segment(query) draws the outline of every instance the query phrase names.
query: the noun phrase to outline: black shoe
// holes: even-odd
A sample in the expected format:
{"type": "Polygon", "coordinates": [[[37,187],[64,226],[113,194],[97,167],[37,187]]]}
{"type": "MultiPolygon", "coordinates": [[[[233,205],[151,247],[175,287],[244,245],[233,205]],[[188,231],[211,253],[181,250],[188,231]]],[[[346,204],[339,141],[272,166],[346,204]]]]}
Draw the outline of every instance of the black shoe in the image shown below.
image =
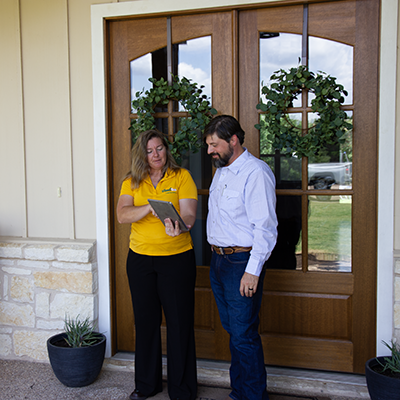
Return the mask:
{"type": "Polygon", "coordinates": [[[130,394],[129,398],[132,400],[144,400],[148,398],[149,396],[143,394],[137,389],[136,389],[130,394]]]}

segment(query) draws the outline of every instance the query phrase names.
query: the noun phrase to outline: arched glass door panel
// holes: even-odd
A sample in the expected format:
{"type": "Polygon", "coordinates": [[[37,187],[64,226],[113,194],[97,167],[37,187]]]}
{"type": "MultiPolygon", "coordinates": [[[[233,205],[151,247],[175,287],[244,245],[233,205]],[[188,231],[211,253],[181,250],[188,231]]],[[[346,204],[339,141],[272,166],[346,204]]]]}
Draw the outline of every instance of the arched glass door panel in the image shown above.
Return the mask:
{"type": "MultiPolygon", "coordinates": [[[[211,36],[206,36],[185,41],[172,46],[172,72],[180,78],[185,77],[202,87],[203,93],[211,100],[212,81],[211,72],[211,36]]],[[[167,46],[154,52],[145,55],[130,62],[131,78],[131,100],[136,99],[143,92],[151,88],[153,84],[147,79],[151,77],[168,80],[167,71],[167,46]]],[[[195,247],[196,261],[197,265],[208,265],[211,255],[206,241],[205,224],[207,209],[206,204],[208,199],[200,194],[197,221],[191,232],[195,247]]],[[[208,189],[211,181],[211,165],[207,157],[205,147],[196,153],[187,154],[182,161],[182,166],[190,170],[198,189],[208,189]]],[[[186,110],[181,105],[174,102],[172,110],[182,112],[182,117],[173,117],[174,133],[179,129],[180,118],[187,118],[183,115],[186,110]]],[[[156,127],[168,136],[168,119],[157,117],[156,113],[156,127]]],[[[168,113],[168,106],[157,107],[156,111],[168,113]]],[[[133,118],[136,110],[132,109],[133,118]]]]}
{"type": "MultiPolygon", "coordinates": [[[[283,155],[273,148],[266,129],[260,129],[260,158],[269,164],[275,175],[278,194],[277,198],[278,230],[278,242],[267,264],[267,268],[277,269],[351,272],[351,193],[322,193],[307,196],[307,215],[303,215],[308,221],[302,224],[302,197],[299,193],[280,194],[279,190],[301,189],[305,187],[310,191],[352,190],[352,131],[347,132],[345,144],[329,145],[318,153],[308,158],[305,164],[300,157],[283,155]],[[308,180],[306,186],[302,185],[302,169],[306,164],[308,172],[308,180]],[[303,249],[307,249],[308,257],[303,257],[303,249]],[[308,225],[307,236],[301,233],[308,225]]],[[[336,81],[344,86],[349,93],[347,100],[349,120],[352,116],[353,58],[353,47],[348,45],[321,38],[308,37],[309,50],[302,39],[302,35],[281,33],[259,32],[260,86],[271,86],[273,73],[280,70],[288,70],[299,65],[301,60],[301,55],[308,54],[307,62],[310,70],[316,73],[323,73],[336,77],[336,81]]],[[[301,135],[302,129],[302,118],[307,118],[307,126],[312,129],[319,115],[311,112],[310,107],[313,94],[309,92],[307,98],[307,104],[301,104],[304,99],[300,93],[294,100],[292,106],[281,120],[281,124],[295,126],[301,135]]],[[[265,117],[261,114],[260,119],[265,117]]]]}

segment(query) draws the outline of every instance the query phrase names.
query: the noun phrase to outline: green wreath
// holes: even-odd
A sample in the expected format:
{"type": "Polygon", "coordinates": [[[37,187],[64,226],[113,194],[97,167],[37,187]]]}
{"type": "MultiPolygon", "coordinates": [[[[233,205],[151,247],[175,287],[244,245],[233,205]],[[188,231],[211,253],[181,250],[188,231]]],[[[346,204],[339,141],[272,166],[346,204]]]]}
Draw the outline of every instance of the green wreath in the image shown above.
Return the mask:
{"type": "Polygon", "coordinates": [[[136,93],[136,99],[132,101],[132,108],[137,110],[138,119],[131,119],[132,142],[134,143],[141,132],[151,129],[155,129],[155,120],[154,115],[156,105],[167,105],[170,100],[178,101],[189,115],[189,118],[180,118],[179,130],[174,135],[173,141],[170,145],[171,152],[178,164],[181,164],[183,155],[189,151],[196,153],[202,145],[201,138],[201,134],[206,125],[217,112],[211,105],[206,95],[202,93],[203,86],[198,87],[198,83],[191,83],[191,80],[184,77],[180,80],[178,76],[173,76],[172,86],[163,78],[158,80],[154,78],[149,78],[149,81],[153,84],[152,88],[146,91],[143,90],[136,93]]]}
{"type": "Polygon", "coordinates": [[[265,129],[267,133],[267,138],[275,149],[288,156],[293,155],[309,157],[320,153],[327,145],[344,143],[346,139],[345,134],[354,127],[349,121],[349,117],[340,107],[344,102],[344,96],[349,95],[342,85],[336,83],[336,78],[330,76],[323,73],[315,74],[302,65],[287,71],[283,70],[275,71],[270,79],[274,82],[268,87],[263,85],[262,92],[267,100],[265,104],[261,98],[257,108],[264,113],[260,119],[260,123],[255,125],[258,130],[265,129]],[[311,102],[311,108],[314,113],[318,114],[318,118],[314,121],[313,125],[308,128],[307,133],[303,136],[301,127],[297,127],[287,114],[287,109],[293,106],[293,102],[304,88],[315,95],[311,102]]]}

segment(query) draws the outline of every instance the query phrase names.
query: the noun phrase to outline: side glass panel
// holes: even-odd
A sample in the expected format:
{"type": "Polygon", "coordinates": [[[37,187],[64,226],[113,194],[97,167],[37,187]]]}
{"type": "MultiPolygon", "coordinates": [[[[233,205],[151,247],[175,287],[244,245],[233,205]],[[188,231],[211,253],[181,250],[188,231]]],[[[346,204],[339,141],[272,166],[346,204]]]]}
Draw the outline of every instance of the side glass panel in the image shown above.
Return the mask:
{"type": "MultiPolygon", "coordinates": [[[[172,57],[173,61],[172,70],[174,75],[178,75],[180,78],[185,77],[197,83],[199,87],[203,86],[203,94],[211,99],[212,78],[211,73],[211,37],[207,36],[186,41],[172,46],[172,57]]],[[[163,48],[145,55],[130,62],[131,78],[131,100],[136,99],[139,91],[151,89],[152,83],[147,80],[151,77],[159,79],[163,77],[167,81],[167,49],[163,48]]],[[[194,242],[197,265],[210,265],[211,250],[206,240],[206,228],[207,204],[208,196],[200,195],[199,197],[196,223],[191,231],[192,237],[194,242]]],[[[189,154],[183,158],[182,167],[189,169],[198,189],[208,189],[211,183],[212,173],[211,161],[204,147],[196,153],[189,154]]],[[[166,134],[168,133],[168,118],[156,118],[156,128],[166,134]]],[[[173,118],[174,132],[178,130],[181,117],[173,118]]],[[[173,111],[185,111],[182,106],[174,102],[173,111]]],[[[168,106],[156,107],[156,112],[168,112],[168,106]]]]}
{"type": "MultiPolygon", "coordinates": [[[[344,144],[329,145],[318,154],[308,158],[308,190],[325,190],[320,194],[307,196],[308,213],[303,218],[307,218],[308,231],[305,236],[302,230],[302,195],[290,193],[290,189],[302,189],[301,159],[294,156],[289,157],[283,156],[272,147],[272,139],[266,130],[260,130],[260,156],[272,169],[276,178],[278,227],[278,238],[276,246],[265,267],[275,269],[302,269],[302,241],[306,240],[308,251],[308,264],[306,269],[310,271],[328,271],[351,272],[351,196],[345,193],[330,195],[328,191],[352,189],[352,158],[353,152],[352,131],[347,131],[344,144]],[[278,193],[281,190],[289,190],[284,194],[278,193]]],[[[352,46],[309,36],[309,69],[315,72],[323,72],[336,78],[337,83],[343,85],[348,94],[343,105],[351,105],[353,100],[353,50],[352,46]]],[[[298,66],[301,53],[301,35],[260,32],[260,88],[265,85],[270,85],[270,77],[275,71],[298,66]]],[[[301,104],[301,96],[298,96],[288,114],[279,122],[283,125],[289,124],[302,129],[302,115],[307,116],[307,126],[312,129],[318,116],[305,108],[306,104],[301,104]]],[[[352,111],[346,111],[349,119],[352,120],[352,111]]],[[[308,108],[312,97],[311,92],[308,99],[308,108]]]]}
{"type": "MultiPolygon", "coordinates": [[[[262,86],[269,85],[271,75],[276,71],[280,69],[288,69],[298,65],[301,54],[301,35],[271,32],[260,32],[260,97],[262,97],[261,90],[262,86]]],[[[277,188],[301,188],[301,160],[296,157],[284,157],[274,150],[270,141],[266,130],[261,130],[260,135],[260,158],[266,162],[271,168],[275,175],[277,183],[277,188]]],[[[283,120],[281,124],[290,123],[301,128],[301,115],[293,113],[288,116],[288,121],[283,120]]],[[[301,99],[299,98],[293,101],[293,107],[299,107],[301,104],[301,99]]],[[[262,114],[259,118],[263,118],[262,114]]]]}
{"type": "Polygon", "coordinates": [[[340,196],[334,201],[325,201],[317,196],[309,196],[308,235],[308,271],[315,271],[346,272],[351,272],[351,196],[340,196]]]}
{"type": "MultiPolygon", "coordinates": [[[[309,189],[352,189],[352,157],[353,153],[352,138],[352,131],[346,133],[346,142],[342,144],[327,146],[320,155],[309,158],[308,163],[309,189]]],[[[315,71],[321,71],[336,78],[337,83],[343,85],[348,94],[343,105],[349,105],[353,103],[353,47],[348,45],[328,40],[315,37],[309,37],[309,62],[310,70],[315,71]]],[[[313,125],[313,121],[316,116],[309,114],[309,126],[313,125]]],[[[352,120],[352,113],[348,112],[349,119],[352,120]]]]}
{"type": "MultiPolygon", "coordinates": [[[[299,245],[301,237],[301,197],[293,195],[277,195],[278,236],[277,243],[270,257],[264,266],[269,269],[279,269],[294,270],[301,267],[301,249],[299,245]]],[[[298,65],[301,54],[301,35],[281,33],[260,32],[260,97],[262,97],[261,88],[271,83],[270,76],[280,69],[289,69],[298,65]]],[[[287,157],[274,150],[266,130],[262,129],[260,133],[260,158],[268,164],[274,173],[276,180],[276,189],[301,189],[301,159],[296,157],[287,157]]],[[[292,113],[280,122],[284,124],[290,124],[301,128],[301,114],[292,113]]],[[[293,101],[293,107],[301,107],[301,96],[293,101]]],[[[260,115],[261,120],[264,115],[260,115]]]]}
{"type": "MultiPolygon", "coordinates": [[[[184,76],[201,86],[204,94],[210,99],[212,98],[211,55],[211,37],[207,36],[186,41],[187,42],[179,44],[178,62],[178,74],[181,78],[184,76]]],[[[206,220],[208,209],[208,196],[204,195],[199,195],[196,222],[191,232],[194,245],[197,265],[210,265],[211,255],[211,249],[206,239],[206,220]]],[[[192,176],[196,183],[198,189],[208,189],[211,183],[212,175],[211,161],[204,147],[197,153],[191,153],[187,161],[186,168],[190,169],[192,176]]]]}

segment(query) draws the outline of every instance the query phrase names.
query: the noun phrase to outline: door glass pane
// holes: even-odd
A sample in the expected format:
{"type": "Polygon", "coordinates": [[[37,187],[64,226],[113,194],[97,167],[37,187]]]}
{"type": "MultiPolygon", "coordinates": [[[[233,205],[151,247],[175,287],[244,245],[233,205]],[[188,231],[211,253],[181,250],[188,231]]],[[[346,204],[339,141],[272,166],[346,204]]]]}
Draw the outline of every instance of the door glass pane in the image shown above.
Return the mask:
{"type": "Polygon", "coordinates": [[[308,271],[324,271],[351,272],[351,222],[352,198],[348,195],[342,196],[332,196],[329,201],[325,201],[324,196],[309,196],[308,229],[308,271]]]}
{"type": "MultiPolygon", "coordinates": [[[[172,70],[174,75],[178,75],[180,78],[185,77],[198,84],[198,87],[204,86],[201,91],[211,100],[211,37],[207,36],[186,41],[172,46],[172,57],[173,61],[172,70]]],[[[132,61],[130,65],[131,75],[131,100],[137,99],[137,92],[150,89],[153,84],[148,80],[151,76],[158,79],[162,77],[167,81],[167,48],[162,48],[132,61]]],[[[191,231],[192,237],[194,243],[197,265],[209,265],[211,256],[210,246],[206,242],[205,224],[207,212],[207,206],[208,196],[199,196],[196,224],[191,231]]],[[[182,166],[190,170],[198,189],[208,189],[210,185],[212,176],[212,167],[210,157],[206,154],[206,150],[203,146],[197,153],[186,154],[182,156],[182,166]]],[[[156,128],[162,132],[168,134],[168,118],[156,118],[156,128]]],[[[182,118],[173,118],[173,132],[177,133],[182,118]]],[[[155,112],[168,112],[168,106],[156,106],[155,112]]],[[[181,105],[173,102],[173,111],[185,111],[181,105]]],[[[199,131],[199,140],[202,135],[199,131]]]]}
{"type": "Polygon", "coordinates": [[[343,85],[348,94],[345,98],[344,104],[353,104],[353,46],[325,39],[309,36],[309,70],[315,72],[321,71],[335,78],[337,83],[343,85]]]}
{"type": "MultiPolygon", "coordinates": [[[[345,142],[342,144],[335,144],[327,145],[319,154],[315,154],[308,159],[308,179],[309,189],[324,190],[343,190],[352,188],[352,175],[353,139],[352,130],[345,133],[345,142]]],[[[309,126],[314,125],[315,114],[309,113],[309,126]]],[[[352,119],[352,112],[347,112],[350,121],[352,119]]],[[[331,196],[325,196],[327,199],[331,196]]]]}
{"type": "MultiPolygon", "coordinates": [[[[294,34],[267,32],[260,32],[260,38],[259,42],[260,48],[260,95],[262,98],[261,90],[262,86],[270,85],[271,81],[270,78],[272,74],[280,69],[289,69],[298,65],[301,54],[301,35],[294,34]]],[[[260,158],[264,160],[271,168],[275,175],[277,183],[277,188],[294,188],[301,187],[301,160],[296,157],[286,157],[282,155],[272,147],[273,137],[269,137],[267,129],[261,129],[260,134],[260,158]]],[[[281,123],[284,125],[292,124],[301,128],[301,114],[291,113],[286,119],[282,119],[281,123]]],[[[301,107],[301,95],[293,103],[293,107],[301,107]]],[[[264,115],[260,115],[261,120],[264,115]]]]}
{"type": "MultiPolygon", "coordinates": [[[[299,60],[301,57],[301,43],[302,39],[301,35],[294,34],[266,32],[260,32],[260,39],[259,43],[260,47],[259,51],[260,57],[260,97],[261,95],[261,87],[269,84],[271,75],[276,71],[280,69],[284,69],[286,70],[299,65],[299,60]]],[[[294,101],[293,106],[296,107],[300,106],[300,98],[294,101]]]]}
{"type": "MultiPolygon", "coordinates": [[[[301,159],[296,156],[284,156],[277,150],[272,147],[272,142],[274,138],[268,135],[267,129],[263,128],[260,131],[260,158],[268,164],[274,173],[276,181],[276,186],[278,189],[293,188],[301,188],[301,159]]],[[[286,115],[286,118],[282,119],[281,124],[286,125],[290,124],[299,128],[301,132],[301,114],[291,113],[286,115]]],[[[260,118],[261,119],[265,118],[261,113],[260,118]]]]}
{"type": "MultiPolygon", "coordinates": [[[[278,235],[276,245],[265,265],[269,269],[283,269],[290,270],[301,269],[301,247],[299,247],[301,236],[302,221],[301,220],[301,196],[291,195],[278,195],[276,209],[278,220],[278,235]]],[[[301,182],[292,182],[294,188],[301,188],[301,182]]]]}
{"type": "MultiPolygon", "coordinates": [[[[131,88],[131,101],[137,97],[136,94],[137,92],[150,89],[152,86],[151,82],[148,81],[149,77],[152,77],[152,63],[151,52],[145,55],[134,60],[130,62],[131,88]]],[[[132,112],[136,112],[133,109],[132,112]]]]}
{"type": "Polygon", "coordinates": [[[200,85],[204,85],[203,92],[210,100],[212,95],[211,86],[211,37],[209,36],[193,39],[179,44],[179,55],[178,74],[180,78],[185,77],[200,85]]]}
{"type": "Polygon", "coordinates": [[[194,245],[196,260],[196,265],[210,265],[211,257],[211,247],[208,243],[206,239],[207,238],[206,231],[206,221],[208,210],[208,195],[198,195],[198,202],[196,222],[191,230],[191,234],[194,245]]]}
{"type": "MultiPolygon", "coordinates": [[[[186,41],[173,46],[173,74],[179,76],[180,78],[185,77],[195,82],[200,86],[205,86],[202,89],[204,94],[211,99],[211,37],[207,36],[186,41]]],[[[148,79],[153,76],[158,79],[162,77],[167,80],[167,58],[166,47],[151,53],[149,53],[130,62],[131,78],[131,100],[135,99],[137,91],[148,90],[153,86],[148,79]]]]}

